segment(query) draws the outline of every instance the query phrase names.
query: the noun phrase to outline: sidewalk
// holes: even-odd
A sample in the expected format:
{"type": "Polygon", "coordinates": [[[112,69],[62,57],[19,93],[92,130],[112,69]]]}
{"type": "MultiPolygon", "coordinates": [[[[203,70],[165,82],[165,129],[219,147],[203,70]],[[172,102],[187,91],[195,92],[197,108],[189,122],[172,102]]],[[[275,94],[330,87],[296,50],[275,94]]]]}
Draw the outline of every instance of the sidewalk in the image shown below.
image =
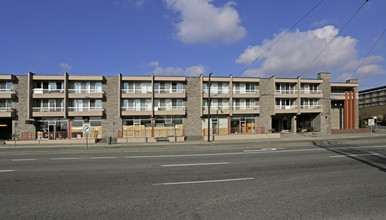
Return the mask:
{"type": "MultiPolygon", "coordinates": [[[[292,147],[309,146],[317,143],[340,144],[362,144],[371,143],[386,144],[386,130],[381,130],[372,134],[372,141],[370,141],[370,133],[342,134],[328,135],[317,133],[300,134],[288,133],[282,133],[280,138],[271,139],[225,140],[221,141],[219,140],[211,142],[203,141],[171,142],[143,143],[135,143],[113,144],[109,145],[105,143],[101,143],[89,144],[87,148],[91,149],[138,150],[175,150],[204,149],[213,148],[218,149],[220,148],[225,149],[250,146],[257,147],[272,147],[280,145],[287,147],[292,147]]],[[[86,149],[86,144],[69,145],[61,144],[59,145],[0,145],[0,149],[34,149],[38,148],[43,149],[60,149],[58,148],[67,149],[86,149]]]]}

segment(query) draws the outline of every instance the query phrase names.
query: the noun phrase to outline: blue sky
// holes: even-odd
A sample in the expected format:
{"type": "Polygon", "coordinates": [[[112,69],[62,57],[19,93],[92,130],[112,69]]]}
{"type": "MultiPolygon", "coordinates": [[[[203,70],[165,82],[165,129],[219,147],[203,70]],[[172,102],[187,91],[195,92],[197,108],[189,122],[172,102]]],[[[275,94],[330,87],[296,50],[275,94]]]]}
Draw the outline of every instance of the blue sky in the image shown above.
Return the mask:
{"type": "Polygon", "coordinates": [[[2,0],[0,4],[0,74],[25,74],[30,71],[39,74],[61,74],[65,72],[74,75],[116,75],[120,72],[125,75],[147,75],[151,73],[158,75],[178,75],[195,76],[212,72],[214,76],[246,76],[269,77],[273,75],[280,77],[294,77],[315,78],[318,72],[332,72],[332,81],[343,81],[349,78],[356,78],[360,80],[360,90],[386,84],[386,32],[358,70],[359,65],[371,47],[386,27],[386,0],[369,0],[344,30],[339,30],[366,0],[325,0],[292,30],[288,29],[293,25],[321,0],[279,0],[261,1],[249,0],[235,1],[213,0],[73,0],[62,1],[42,0],[2,0]],[[246,69],[247,65],[260,56],[261,58],[246,69]],[[318,59],[311,61],[329,44],[318,59]]]}

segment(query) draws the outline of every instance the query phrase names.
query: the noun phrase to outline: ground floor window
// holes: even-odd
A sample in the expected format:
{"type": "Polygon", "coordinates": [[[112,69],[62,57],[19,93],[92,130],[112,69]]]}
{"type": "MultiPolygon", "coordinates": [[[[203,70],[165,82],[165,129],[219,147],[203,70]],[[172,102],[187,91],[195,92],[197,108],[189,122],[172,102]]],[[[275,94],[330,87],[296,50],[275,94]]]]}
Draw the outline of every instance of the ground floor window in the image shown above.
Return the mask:
{"type": "Polygon", "coordinates": [[[83,132],[83,126],[88,124],[91,128],[91,132],[89,136],[94,138],[101,139],[102,137],[102,125],[101,118],[99,117],[91,117],[89,118],[75,118],[71,120],[71,138],[77,139],[82,138],[86,135],[83,132]]]}
{"type": "Polygon", "coordinates": [[[152,121],[150,117],[134,117],[130,118],[126,118],[122,120],[122,136],[125,137],[141,137],[150,136],[152,131],[152,121]]]}
{"type": "MultiPolygon", "coordinates": [[[[221,117],[217,116],[215,117],[211,117],[210,122],[210,134],[219,135],[227,135],[228,133],[228,117],[221,117]]],[[[202,118],[202,131],[203,135],[207,135],[208,133],[208,118],[202,118]]]]}
{"type": "Polygon", "coordinates": [[[38,139],[67,139],[68,132],[68,121],[65,119],[55,118],[51,118],[47,119],[43,118],[36,121],[37,140],[38,139]]]}
{"type": "Polygon", "coordinates": [[[179,116],[156,116],[153,120],[149,117],[138,117],[126,118],[122,120],[122,137],[155,137],[174,136],[175,133],[178,136],[184,136],[183,125],[183,118],[179,116]]]}
{"type": "Polygon", "coordinates": [[[240,134],[251,133],[255,133],[255,118],[253,117],[231,117],[230,119],[231,121],[230,126],[231,124],[231,128],[230,130],[232,134],[240,134]]]}

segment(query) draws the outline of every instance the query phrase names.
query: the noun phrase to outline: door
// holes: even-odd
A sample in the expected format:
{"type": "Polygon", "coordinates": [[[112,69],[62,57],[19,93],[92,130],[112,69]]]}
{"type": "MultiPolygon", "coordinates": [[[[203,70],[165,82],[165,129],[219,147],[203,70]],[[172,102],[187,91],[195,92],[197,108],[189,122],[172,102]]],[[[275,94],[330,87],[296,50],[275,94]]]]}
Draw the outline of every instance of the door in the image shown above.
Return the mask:
{"type": "Polygon", "coordinates": [[[134,119],[133,124],[134,129],[133,130],[134,133],[133,134],[134,137],[137,137],[141,135],[141,131],[140,127],[141,129],[140,121],[138,119],[134,119]]]}
{"type": "Polygon", "coordinates": [[[218,124],[217,119],[212,119],[212,131],[213,133],[211,134],[218,135],[218,124]]]}
{"type": "Polygon", "coordinates": [[[48,138],[51,140],[56,139],[56,121],[48,121],[48,138]]]}

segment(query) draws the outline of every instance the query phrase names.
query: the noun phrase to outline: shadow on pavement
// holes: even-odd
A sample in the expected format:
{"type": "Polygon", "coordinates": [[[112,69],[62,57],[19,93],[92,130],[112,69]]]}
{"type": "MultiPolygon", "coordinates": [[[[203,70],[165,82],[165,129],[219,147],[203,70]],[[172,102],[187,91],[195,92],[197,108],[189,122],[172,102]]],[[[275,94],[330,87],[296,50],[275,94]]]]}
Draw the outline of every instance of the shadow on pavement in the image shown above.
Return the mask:
{"type": "Polygon", "coordinates": [[[340,145],[335,144],[331,144],[331,142],[329,141],[325,141],[321,142],[313,141],[314,146],[325,149],[332,152],[352,159],[378,169],[383,172],[386,172],[386,158],[382,156],[384,156],[384,152],[383,152],[379,150],[368,150],[353,148],[347,148],[347,146],[342,147],[342,149],[339,149],[340,145]],[[359,155],[360,156],[355,156],[355,155],[359,155]]]}

